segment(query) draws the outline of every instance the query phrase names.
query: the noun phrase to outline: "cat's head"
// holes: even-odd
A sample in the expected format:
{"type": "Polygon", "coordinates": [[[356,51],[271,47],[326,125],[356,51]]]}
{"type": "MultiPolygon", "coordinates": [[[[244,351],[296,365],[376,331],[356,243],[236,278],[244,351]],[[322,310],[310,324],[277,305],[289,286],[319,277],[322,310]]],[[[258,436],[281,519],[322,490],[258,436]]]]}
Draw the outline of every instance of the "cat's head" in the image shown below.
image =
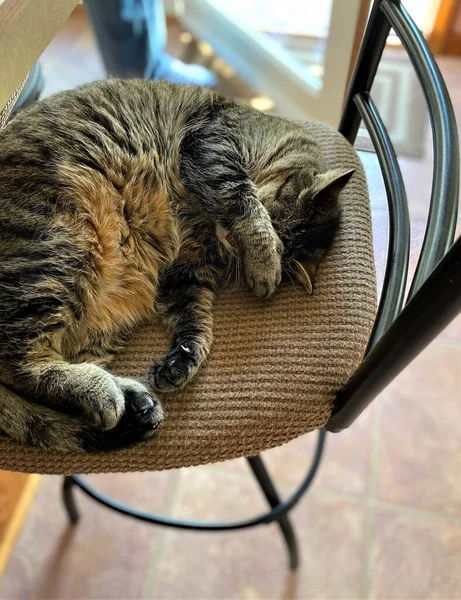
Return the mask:
{"type": "Polygon", "coordinates": [[[286,277],[298,280],[311,295],[313,290],[316,273],[319,265],[332,243],[340,222],[339,195],[354,173],[354,169],[332,169],[324,173],[299,175],[288,178],[279,186],[268,206],[274,226],[284,245],[283,268],[286,277]]]}

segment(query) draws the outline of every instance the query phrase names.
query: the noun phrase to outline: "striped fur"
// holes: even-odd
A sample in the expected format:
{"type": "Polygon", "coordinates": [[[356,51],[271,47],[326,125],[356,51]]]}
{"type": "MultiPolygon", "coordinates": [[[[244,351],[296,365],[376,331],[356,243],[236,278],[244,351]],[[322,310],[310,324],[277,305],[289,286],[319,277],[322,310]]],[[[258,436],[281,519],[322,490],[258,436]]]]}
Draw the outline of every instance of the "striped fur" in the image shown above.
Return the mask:
{"type": "Polygon", "coordinates": [[[225,285],[246,283],[261,299],[273,295],[284,274],[300,280],[311,292],[317,266],[330,245],[339,221],[338,194],[353,172],[326,171],[318,146],[301,126],[236,105],[208,91],[192,87],[137,80],[128,81],[108,80],[55,95],[21,112],[0,135],[0,428],[19,441],[51,449],[92,451],[123,447],[150,436],[164,417],[156,394],[180,388],[192,378],[209,353],[212,341],[212,307],[216,292],[225,285]],[[103,367],[136,327],[158,311],[172,334],[171,350],[149,372],[150,391],[138,382],[114,377],[103,367]]]}

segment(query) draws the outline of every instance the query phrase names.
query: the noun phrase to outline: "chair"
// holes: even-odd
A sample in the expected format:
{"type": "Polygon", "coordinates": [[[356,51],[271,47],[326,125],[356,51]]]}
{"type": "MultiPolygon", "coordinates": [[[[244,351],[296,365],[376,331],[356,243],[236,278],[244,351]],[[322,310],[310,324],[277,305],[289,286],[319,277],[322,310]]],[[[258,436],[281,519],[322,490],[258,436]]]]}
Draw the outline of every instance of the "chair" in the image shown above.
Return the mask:
{"type": "MultiPolygon", "coordinates": [[[[286,287],[269,303],[260,303],[245,292],[222,294],[215,311],[216,329],[212,358],[197,378],[184,392],[164,398],[167,420],[156,439],[126,450],[99,455],[56,454],[22,446],[6,438],[0,438],[0,467],[5,469],[64,475],[63,500],[70,519],[75,524],[79,517],[73,490],[77,487],[98,502],[115,511],[153,524],[189,529],[213,531],[241,529],[277,521],[287,544],[290,568],[296,568],[299,561],[296,539],[288,514],[306,492],[319,466],[327,431],[338,432],[348,427],[376,396],[461,310],[461,238],[452,246],[457,215],[459,183],[459,154],[456,126],[445,84],[423,37],[399,0],[375,0],[347,98],[339,132],[319,123],[305,124],[322,145],[329,165],[355,167],[356,173],[341,195],[342,221],[339,234],[318,275],[316,292],[310,299],[297,289],[286,287]],[[207,523],[173,519],[136,510],[102,495],[76,473],[159,470],[214,462],[245,456],[271,508],[267,513],[243,521],[228,523],[207,523]],[[415,275],[406,298],[410,228],[405,190],[394,149],[369,93],[391,26],[403,42],[421,82],[431,118],[434,143],[434,176],[426,235],[415,275]],[[378,156],[385,183],[389,207],[389,247],[384,284],[377,312],[369,201],[363,169],[352,147],[361,119],[365,123],[378,156]],[[259,453],[313,430],[318,430],[318,441],[311,466],[298,489],[286,500],[282,502],[259,453]]],[[[127,348],[116,360],[111,370],[129,376],[142,377],[155,356],[161,356],[167,346],[167,338],[159,325],[141,329],[127,348]]]]}

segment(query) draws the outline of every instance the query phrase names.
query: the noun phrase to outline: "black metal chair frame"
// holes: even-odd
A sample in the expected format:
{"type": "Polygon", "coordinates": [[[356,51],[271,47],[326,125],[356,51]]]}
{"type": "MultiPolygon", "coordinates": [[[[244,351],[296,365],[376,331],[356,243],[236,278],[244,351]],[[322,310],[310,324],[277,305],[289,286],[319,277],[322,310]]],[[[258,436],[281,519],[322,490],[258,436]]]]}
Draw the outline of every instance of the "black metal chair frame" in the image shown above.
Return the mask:
{"type": "Polygon", "coordinates": [[[101,504],[122,514],[153,524],[199,531],[236,530],[277,521],[288,548],[290,568],[295,569],[299,562],[297,541],[288,514],[301,498],[313,480],[320,463],[325,442],[326,431],[338,432],[348,427],[371,402],[461,311],[461,237],[453,245],[458,209],[460,159],[456,123],[449,95],[437,65],[421,33],[399,0],[375,0],[367,26],[347,97],[339,130],[353,145],[362,119],[368,131],[378,157],[386,189],[389,212],[389,242],[384,282],[376,318],[364,359],[356,372],[337,395],[333,413],[325,429],[320,430],[313,460],[308,472],[298,489],[285,501],[281,500],[260,456],[246,458],[271,508],[267,513],[243,521],[224,523],[211,523],[174,519],[137,510],[109,498],[92,488],[81,476],[75,475],[64,478],[63,500],[71,522],[76,523],[79,517],[73,493],[75,486],[101,504]],[[409,293],[405,294],[407,283],[410,241],[410,223],[406,193],[396,155],[387,131],[370,95],[372,85],[391,27],[399,37],[413,64],[426,99],[433,134],[434,160],[430,208],[424,241],[409,293]]]}

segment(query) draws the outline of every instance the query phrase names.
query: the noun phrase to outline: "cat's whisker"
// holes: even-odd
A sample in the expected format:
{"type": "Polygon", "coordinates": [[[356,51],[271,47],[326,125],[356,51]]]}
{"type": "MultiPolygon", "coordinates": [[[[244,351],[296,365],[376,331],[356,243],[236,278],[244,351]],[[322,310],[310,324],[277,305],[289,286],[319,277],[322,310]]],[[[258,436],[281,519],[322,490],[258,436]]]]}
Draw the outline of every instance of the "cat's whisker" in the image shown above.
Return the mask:
{"type": "Polygon", "coordinates": [[[296,285],[292,277],[292,275],[287,269],[286,273],[288,276],[292,284],[294,289],[297,289],[296,285]]]}
{"type": "Polygon", "coordinates": [[[313,292],[313,286],[311,276],[307,271],[302,264],[295,260],[296,265],[298,266],[298,270],[299,276],[298,278],[300,282],[305,288],[311,296],[313,292]]]}

